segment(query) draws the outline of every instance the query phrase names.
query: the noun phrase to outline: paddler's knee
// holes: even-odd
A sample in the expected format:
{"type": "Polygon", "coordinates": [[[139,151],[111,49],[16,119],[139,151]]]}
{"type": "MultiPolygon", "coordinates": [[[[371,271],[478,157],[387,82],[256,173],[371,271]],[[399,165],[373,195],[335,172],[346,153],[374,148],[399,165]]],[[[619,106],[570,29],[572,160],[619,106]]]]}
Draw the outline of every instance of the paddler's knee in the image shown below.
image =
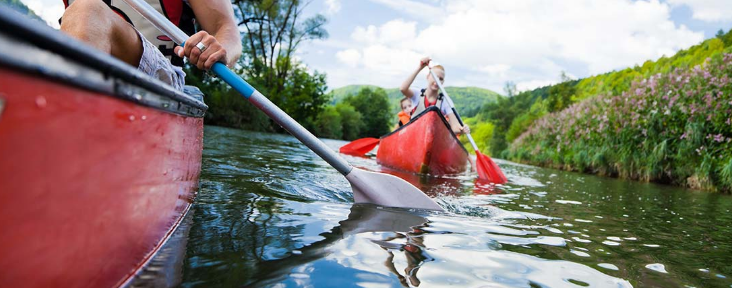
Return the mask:
{"type": "Polygon", "coordinates": [[[93,21],[93,19],[101,19],[106,16],[107,13],[113,13],[109,7],[102,1],[96,0],[76,0],[68,6],[64,12],[61,23],[61,30],[66,30],[63,28],[71,28],[80,24],[84,24],[88,21],[93,21]]]}

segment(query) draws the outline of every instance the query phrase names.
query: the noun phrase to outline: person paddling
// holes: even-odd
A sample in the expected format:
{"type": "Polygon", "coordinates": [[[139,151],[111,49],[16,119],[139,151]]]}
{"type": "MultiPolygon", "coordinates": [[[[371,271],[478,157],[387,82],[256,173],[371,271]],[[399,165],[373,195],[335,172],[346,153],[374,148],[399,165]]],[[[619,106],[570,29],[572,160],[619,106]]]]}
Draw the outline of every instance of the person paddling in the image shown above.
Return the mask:
{"type": "MultiPolygon", "coordinates": [[[[428,66],[431,59],[428,57],[421,59],[419,67],[403,82],[400,88],[400,92],[407,98],[411,100],[413,106],[415,107],[411,114],[412,119],[431,106],[436,106],[447,119],[454,134],[466,133],[470,133],[469,125],[461,125],[456,117],[450,117],[453,112],[449,104],[444,102],[435,79],[429,73],[427,77],[428,86],[422,90],[410,87],[414,81],[416,77],[424,68],[428,66]]],[[[444,83],[445,73],[445,69],[441,65],[437,65],[431,68],[439,79],[440,83],[444,83]]]]}
{"type": "Polygon", "coordinates": [[[188,58],[189,63],[203,70],[209,70],[216,62],[220,61],[229,66],[233,66],[239,58],[242,50],[240,34],[235,20],[231,1],[224,0],[145,0],[159,12],[164,15],[180,28],[190,33],[194,32],[194,19],[203,29],[189,38],[184,47],[176,46],[170,38],[162,33],[148,21],[144,19],[122,0],[63,0],[66,8],[62,17],[60,30],[70,36],[123,61],[135,67],[142,72],[183,92],[185,74],[182,69],[184,56],[188,58]]]}

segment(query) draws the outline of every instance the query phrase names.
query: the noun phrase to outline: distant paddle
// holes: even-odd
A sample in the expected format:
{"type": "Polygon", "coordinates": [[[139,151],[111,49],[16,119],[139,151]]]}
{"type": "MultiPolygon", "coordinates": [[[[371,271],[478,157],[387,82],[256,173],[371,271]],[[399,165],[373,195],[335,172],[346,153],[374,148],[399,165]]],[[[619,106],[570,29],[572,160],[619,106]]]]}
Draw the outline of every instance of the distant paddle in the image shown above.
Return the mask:
{"type": "Polygon", "coordinates": [[[380,139],[374,138],[362,138],[353,141],[341,147],[339,150],[340,153],[358,156],[362,156],[372,150],[380,143],[380,139]]]}
{"type": "MultiPolygon", "coordinates": [[[[493,162],[491,158],[482,154],[479,150],[470,133],[465,133],[476,153],[477,165],[476,169],[480,180],[487,180],[493,183],[500,184],[504,184],[508,181],[500,168],[493,162]]],[[[429,71],[445,98],[445,99],[450,106],[460,125],[464,125],[451,99],[446,91],[433,71],[431,67],[429,67],[429,71]]]]}
{"type": "MultiPolygon", "coordinates": [[[[251,103],[284,128],[338,171],[350,182],[356,203],[370,203],[382,206],[414,208],[444,211],[441,207],[420,190],[411,184],[395,176],[367,171],[353,167],[317,138],[264,96],[222,63],[215,63],[211,70],[225,82],[245,97],[251,103]]],[[[175,42],[181,45],[188,39],[187,35],[167,19],[146,3],[140,0],[123,0],[175,42]]]]}

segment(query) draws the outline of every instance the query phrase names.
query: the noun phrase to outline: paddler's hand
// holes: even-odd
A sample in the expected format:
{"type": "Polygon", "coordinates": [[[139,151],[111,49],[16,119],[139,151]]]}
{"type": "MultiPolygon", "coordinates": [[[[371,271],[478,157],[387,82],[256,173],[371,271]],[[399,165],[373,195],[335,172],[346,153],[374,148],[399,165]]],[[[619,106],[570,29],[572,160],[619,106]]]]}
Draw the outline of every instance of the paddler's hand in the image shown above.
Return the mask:
{"type": "Polygon", "coordinates": [[[227,52],[223,46],[211,35],[204,31],[200,31],[193,35],[187,40],[185,42],[185,47],[176,46],[174,52],[180,57],[187,57],[189,62],[202,70],[208,70],[217,62],[225,63],[227,56],[227,52]]]}
{"type": "Polygon", "coordinates": [[[460,130],[460,132],[464,134],[468,134],[470,133],[470,129],[468,125],[464,125],[460,130]]]}
{"type": "Polygon", "coordinates": [[[431,60],[431,58],[429,57],[425,57],[420,60],[420,66],[419,68],[420,70],[428,66],[431,60]]]}

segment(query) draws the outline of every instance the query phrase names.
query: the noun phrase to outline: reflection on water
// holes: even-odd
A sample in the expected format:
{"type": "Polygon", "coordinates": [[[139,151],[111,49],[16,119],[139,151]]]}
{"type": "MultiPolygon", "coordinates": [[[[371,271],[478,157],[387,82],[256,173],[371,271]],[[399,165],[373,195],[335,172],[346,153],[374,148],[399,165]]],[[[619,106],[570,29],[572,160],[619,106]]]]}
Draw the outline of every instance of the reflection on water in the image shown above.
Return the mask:
{"type": "MultiPolygon", "coordinates": [[[[732,274],[732,213],[732,199],[724,195],[695,192],[678,188],[595,177],[498,161],[510,182],[499,187],[477,182],[471,174],[448,177],[428,177],[402,173],[398,175],[424,190],[449,211],[442,213],[353,205],[348,181],[290,136],[254,133],[206,126],[202,187],[197,199],[183,267],[183,287],[273,286],[282,287],[347,287],[356,286],[403,287],[572,287],[581,286],[604,287],[730,287],[732,274]]],[[[373,158],[346,157],[350,163],[369,170],[399,173],[377,165],[373,158]]],[[[335,150],[346,142],[326,141],[335,150]]]]}
{"type": "MultiPolygon", "coordinates": [[[[320,234],[324,239],[307,245],[299,249],[292,251],[290,255],[280,259],[264,261],[263,266],[274,267],[255,274],[252,280],[251,286],[269,286],[279,282],[287,283],[290,271],[304,265],[329,258],[333,254],[341,252],[333,248],[338,241],[345,241],[352,236],[364,233],[372,235],[385,235],[378,239],[369,239],[372,243],[377,245],[389,254],[383,264],[406,285],[405,279],[396,269],[393,251],[403,251],[408,260],[406,271],[409,278],[414,282],[418,282],[416,272],[420,263],[429,257],[422,251],[423,247],[421,236],[424,232],[420,229],[427,224],[428,219],[418,213],[363,204],[356,204],[351,207],[347,219],[341,221],[327,232],[320,234]]],[[[342,254],[353,256],[352,261],[363,258],[365,254],[354,251],[347,251],[342,254]]],[[[329,271],[321,271],[327,275],[329,271]]],[[[306,278],[311,278],[309,274],[306,278]]]]}

